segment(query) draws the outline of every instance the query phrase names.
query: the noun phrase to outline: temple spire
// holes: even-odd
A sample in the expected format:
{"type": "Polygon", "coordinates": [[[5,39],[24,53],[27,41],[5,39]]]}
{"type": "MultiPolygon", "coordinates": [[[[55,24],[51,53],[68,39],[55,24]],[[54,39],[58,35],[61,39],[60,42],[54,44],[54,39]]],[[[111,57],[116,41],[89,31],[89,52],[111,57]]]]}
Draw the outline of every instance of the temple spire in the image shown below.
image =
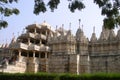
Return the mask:
{"type": "Polygon", "coordinates": [[[81,19],[79,19],[79,27],[80,29],[80,25],[81,19]]]}
{"type": "Polygon", "coordinates": [[[84,27],[82,24],[82,30],[83,32],[83,27],[84,27]]]}
{"type": "Polygon", "coordinates": [[[95,32],[95,26],[93,27],[93,31],[90,41],[92,42],[96,42],[97,40],[97,38],[95,32]]]}
{"type": "Polygon", "coordinates": [[[62,24],[62,31],[64,31],[64,24],[62,24]]]}
{"type": "Polygon", "coordinates": [[[58,27],[56,24],[56,32],[58,27]]]}
{"type": "Polygon", "coordinates": [[[26,33],[25,32],[25,28],[23,28],[22,34],[26,33]]]}
{"type": "Polygon", "coordinates": [[[93,28],[93,33],[95,33],[95,25],[93,28]]]}
{"type": "Polygon", "coordinates": [[[13,32],[13,35],[11,43],[14,43],[15,41],[15,36],[13,32]]]}
{"type": "Polygon", "coordinates": [[[19,33],[18,31],[18,35],[19,37],[19,33]]]}
{"type": "Polygon", "coordinates": [[[71,21],[69,24],[69,30],[71,30],[71,21]]]}
{"type": "Polygon", "coordinates": [[[45,19],[44,22],[45,23],[46,23],[45,19]]]}

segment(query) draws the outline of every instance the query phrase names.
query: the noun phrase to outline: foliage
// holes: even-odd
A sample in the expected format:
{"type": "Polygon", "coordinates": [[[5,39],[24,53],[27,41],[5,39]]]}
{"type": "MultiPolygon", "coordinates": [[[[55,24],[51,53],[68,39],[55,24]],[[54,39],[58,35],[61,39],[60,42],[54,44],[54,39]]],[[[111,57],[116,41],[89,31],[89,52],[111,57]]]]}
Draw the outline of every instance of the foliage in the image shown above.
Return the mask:
{"type": "MultiPolygon", "coordinates": [[[[101,11],[101,15],[107,16],[106,17],[103,21],[103,26],[106,28],[112,29],[116,27],[120,26],[120,13],[119,15],[120,7],[120,0],[93,0],[95,4],[96,4],[100,7],[99,8],[103,9],[101,11]]],[[[60,2],[60,0],[49,0],[49,2],[47,3],[45,4],[44,0],[35,0],[34,13],[34,14],[38,15],[40,12],[44,12],[43,13],[47,11],[47,10],[46,6],[47,7],[48,5],[51,10],[51,11],[55,11],[53,10],[58,8],[57,7],[60,2]],[[47,6],[45,5],[47,4],[47,6]]],[[[69,2],[68,7],[72,13],[73,12],[77,9],[80,10],[81,10],[85,8],[85,6],[83,2],[83,0],[68,0],[69,2]]]]}
{"type": "MultiPolygon", "coordinates": [[[[103,21],[103,26],[106,28],[112,29],[116,27],[119,27],[120,25],[120,0],[93,0],[95,4],[96,4],[100,7],[98,8],[101,8],[101,15],[105,16],[105,19],[103,21]]],[[[0,23],[0,29],[3,28],[7,27],[8,24],[7,21],[4,20],[3,17],[8,17],[14,14],[16,15],[19,14],[19,10],[15,8],[9,8],[11,7],[7,5],[14,3],[12,2],[16,2],[16,4],[18,0],[0,0],[0,12],[1,16],[0,23]]],[[[48,2],[47,2],[44,0],[34,0],[35,4],[34,5],[34,9],[33,13],[37,15],[39,15],[42,11],[43,13],[47,11],[48,7],[47,9],[48,6],[50,8],[52,12],[56,9],[57,9],[58,6],[62,0],[48,0],[48,2]]],[[[69,2],[68,7],[69,8],[71,12],[75,12],[76,9],[81,10],[85,8],[85,4],[84,6],[83,0],[66,0],[69,2]]]]}
{"type": "Polygon", "coordinates": [[[120,8],[120,0],[94,0],[94,4],[95,3],[101,8],[102,8],[101,14],[106,16],[107,17],[103,20],[104,24],[103,24],[105,28],[113,29],[114,28],[120,26],[120,16],[119,12],[120,8]]]}
{"type": "Polygon", "coordinates": [[[0,13],[1,17],[0,22],[0,29],[3,28],[7,27],[8,24],[7,21],[2,18],[7,17],[8,17],[14,14],[16,15],[19,14],[19,10],[16,8],[11,8],[9,4],[13,4],[11,3],[16,2],[16,4],[18,0],[0,0],[0,13]]]}
{"type": "MultiPolygon", "coordinates": [[[[43,0],[34,0],[35,2],[34,8],[34,12],[37,16],[40,12],[44,12],[43,13],[47,11],[47,8],[45,7],[50,6],[49,7],[53,13],[54,9],[57,9],[58,4],[59,6],[60,0],[49,0],[49,2],[45,4],[45,1],[43,0]],[[46,5],[47,5],[48,6],[46,6],[46,5]]],[[[68,0],[69,2],[68,7],[72,13],[73,12],[77,9],[80,10],[82,10],[84,7],[85,9],[85,6],[81,0],[68,0]]]]}
{"type": "Polygon", "coordinates": [[[43,73],[34,73],[36,74],[32,73],[18,73],[14,74],[6,73],[0,73],[0,80],[120,80],[120,74],[118,73],[119,74],[115,73],[117,74],[107,73],[109,74],[103,73],[89,74],[83,74],[79,75],[71,74],[57,74],[43,73]]]}

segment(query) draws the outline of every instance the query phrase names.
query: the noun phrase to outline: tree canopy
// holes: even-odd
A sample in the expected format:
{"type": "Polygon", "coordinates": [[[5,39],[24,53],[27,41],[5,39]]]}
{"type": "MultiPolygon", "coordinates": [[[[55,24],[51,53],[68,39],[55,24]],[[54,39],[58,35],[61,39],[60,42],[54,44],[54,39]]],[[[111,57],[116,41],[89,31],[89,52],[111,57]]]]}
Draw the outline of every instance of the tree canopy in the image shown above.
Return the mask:
{"type": "MultiPolygon", "coordinates": [[[[120,0],[93,0],[93,2],[97,5],[98,5],[101,10],[101,15],[104,15],[105,17],[103,21],[103,25],[105,28],[114,29],[116,27],[120,26],[120,13],[119,15],[120,9],[120,0]]],[[[55,11],[53,10],[57,9],[57,7],[60,2],[60,0],[49,0],[49,2],[47,3],[44,2],[44,0],[35,0],[34,10],[34,14],[39,15],[39,13],[43,12],[43,13],[47,11],[47,7],[46,9],[47,5],[51,10],[51,11],[55,11]]],[[[81,10],[85,8],[85,6],[83,2],[83,0],[67,0],[69,1],[68,8],[69,8],[71,12],[75,12],[76,9],[81,10]]]]}
{"type": "Polygon", "coordinates": [[[16,2],[16,4],[18,0],[0,0],[0,18],[1,16],[0,23],[0,29],[3,28],[4,28],[8,26],[8,23],[5,19],[4,21],[4,17],[8,17],[14,14],[16,15],[19,14],[19,10],[17,8],[13,8],[8,4],[13,4],[11,3],[16,2]]]}
{"type": "MultiPolygon", "coordinates": [[[[101,15],[105,16],[104,20],[103,21],[103,25],[105,28],[114,29],[116,27],[120,26],[120,0],[93,0],[93,2],[97,5],[98,5],[101,10],[101,15]]],[[[9,6],[7,5],[9,4],[13,4],[11,3],[16,2],[16,3],[20,0],[0,0],[0,12],[1,16],[0,23],[0,29],[3,28],[7,27],[8,24],[7,21],[4,20],[4,17],[8,17],[14,14],[16,15],[19,14],[19,10],[16,8],[12,8],[9,6]]],[[[35,4],[34,5],[34,9],[33,13],[37,15],[39,15],[41,12],[44,13],[47,11],[47,7],[49,7],[49,10],[50,8],[53,13],[55,9],[57,9],[58,6],[62,0],[48,0],[47,4],[45,0],[34,0],[35,4]]],[[[76,9],[81,10],[85,8],[85,4],[84,4],[83,0],[67,0],[69,3],[67,7],[68,7],[71,12],[75,12],[76,9]]]]}

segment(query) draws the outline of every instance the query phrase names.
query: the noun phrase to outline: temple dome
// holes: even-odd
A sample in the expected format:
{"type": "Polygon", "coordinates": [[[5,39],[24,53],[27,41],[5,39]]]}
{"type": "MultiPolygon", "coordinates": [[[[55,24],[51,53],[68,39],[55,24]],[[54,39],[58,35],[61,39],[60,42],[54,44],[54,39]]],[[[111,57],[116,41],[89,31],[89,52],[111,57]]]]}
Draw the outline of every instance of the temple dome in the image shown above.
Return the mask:
{"type": "Polygon", "coordinates": [[[87,42],[88,41],[86,37],[85,38],[84,33],[79,27],[76,33],[76,40],[80,42],[87,42]]]}

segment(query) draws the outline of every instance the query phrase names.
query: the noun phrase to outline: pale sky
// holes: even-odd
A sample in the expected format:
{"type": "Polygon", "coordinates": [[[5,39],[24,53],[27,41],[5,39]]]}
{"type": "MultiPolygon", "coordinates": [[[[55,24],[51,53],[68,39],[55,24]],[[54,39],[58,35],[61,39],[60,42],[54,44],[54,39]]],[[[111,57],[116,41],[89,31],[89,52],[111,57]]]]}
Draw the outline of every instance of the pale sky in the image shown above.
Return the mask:
{"type": "Polygon", "coordinates": [[[77,10],[73,13],[72,14],[68,8],[68,4],[67,0],[61,0],[61,2],[58,7],[59,8],[54,11],[55,12],[51,12],[49,8],[46,13],[41,13],[38,15],[33,14],[34,0],[19,0],[18,4],[14,4],[14,6],[18,8],[20,10],[20,14],[17,16],[14,15],[10,17],[6,18],[9,24],[7,28],[3,29],[0,30],[0,44],[5,43],[6,43],[6,39],[9,43],[12,38],[13,32],[15,35],[17,39],[18,33],[19,31],[19,36],[22,32],[24,27],[25,28],[28,25],[36,23],[43,23],[45,21],[49,24],[55,29],[56,25],[59,27],[63,24],[64,24],[64,28],[68,30],[69,28],[69,23],[71,23],[71,29],[73,34],[75,34],[77,29],[78,29],[79,23],[79,21],[77,20],[81,19],[81,25],[83,25],[83,30],[85,35],[90,39],[91,35],[93,31],[93,27],[95,26],[95,31],[98,38],[102,29],[103,19],[105,17],[101,16],[101,9],[95,4],[93,4],[93,0],[83,0],[86,6],[86,8],[84,10],[80,11],[77,10]]]}

